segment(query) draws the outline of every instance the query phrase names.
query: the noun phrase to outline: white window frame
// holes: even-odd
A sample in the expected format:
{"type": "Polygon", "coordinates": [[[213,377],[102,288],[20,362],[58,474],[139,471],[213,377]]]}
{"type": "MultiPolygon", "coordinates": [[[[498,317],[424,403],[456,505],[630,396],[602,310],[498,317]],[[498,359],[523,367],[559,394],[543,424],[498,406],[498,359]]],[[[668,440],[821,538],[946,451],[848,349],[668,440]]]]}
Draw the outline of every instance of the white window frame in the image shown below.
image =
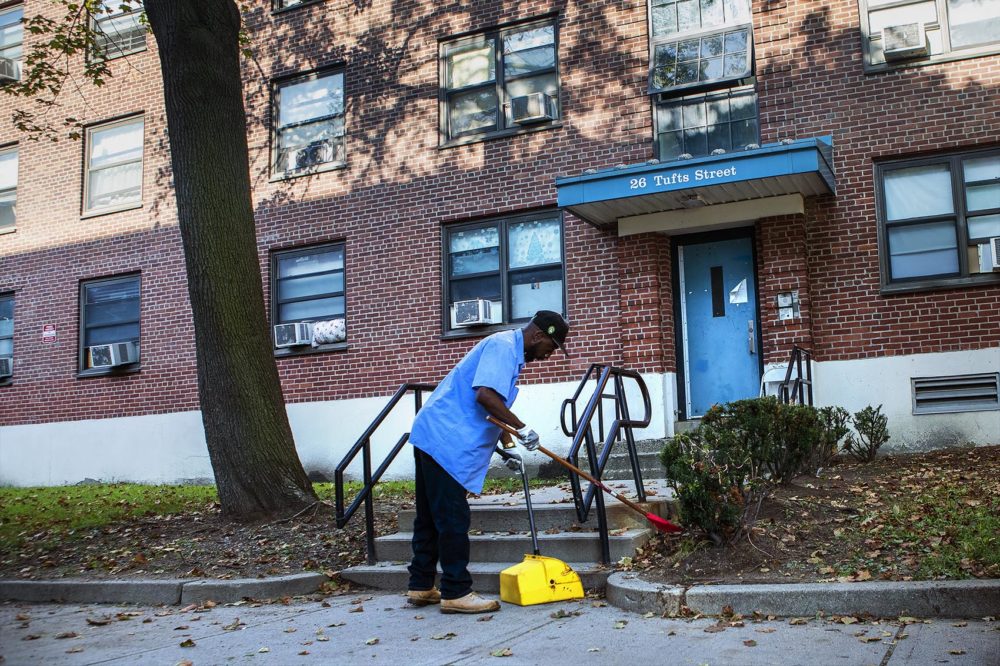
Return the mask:
{"type": "Polygon", "coordinates": [[[0,188],[0,197],[13,192],[14,223],[7,225],[0,225],[0,234],[12,232],[16,230],[16,208],[17,194],[19,175],[19,154],[17,145],[0,148],[0,156],[6,155],[14,153],[13,168],[14,172],[13,176],[14,186],[7,188],[0,188]]]}
{"type": "Polygon", "coordinates": [[[863,67],[866,73],[874,73],[902,68],[920,66],[941,62],[986,56],[1000,53],[1000,42],[983,44],[970,47],[953,49],[951,45],[951,37],[948,20],[947,0],[891,0],[872,6],[869,0],[858,0],[862,38],[863,67]],[[902,8],[930,3],[935,5],[936,20],[923,24],[931,46],[929,56],[888,63],[878,57],[881,52],[881,30],[876,34],[872,34],[870,16],[872,12],[895,8],[902,8]]]}
{"type": "Polygon", "coordinates": [[[85,141],[86,145],[85,174],[83,186],[83,208],[85,216],[101,214],[137,208],[141,207],[143,202],[144,160],[145,153],[144,128],[144,115],[139,115],[86,128],[85,141]],[[92,206],[90,200],[90,185],[92,173],[137,162],[140,166],[139,171],[139,194],[136,200],[113,205],[96,207],[92,206]],[[91,168],[92,151],[94,144],[94,135],[101,132],[133,123],[141,124],[143,137],[139,159],[124,159],[95,169],[91,168]]]}

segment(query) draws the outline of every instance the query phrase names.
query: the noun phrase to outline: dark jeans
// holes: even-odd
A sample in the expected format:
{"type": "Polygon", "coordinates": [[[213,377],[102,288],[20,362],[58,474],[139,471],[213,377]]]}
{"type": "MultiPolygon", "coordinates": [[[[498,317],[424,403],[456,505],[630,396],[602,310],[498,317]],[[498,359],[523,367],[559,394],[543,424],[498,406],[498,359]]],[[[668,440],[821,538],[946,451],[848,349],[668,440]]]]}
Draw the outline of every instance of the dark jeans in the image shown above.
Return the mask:
{"type": "Polygon", "coordinates": [[[467,568],[470,557],[470,545],[468,533],[470,526],[470,512],[465,488],[452,477],[430,456],[414,446],[415,466],[416,516],[414,521],[412,542],[413,558],[408,568],[410,575],[408,589],[413,590],[427,590],[433,587],[438,563],[442,570],[440,590],[443,599],[456,599],[470,593],[472,580],[467,568]]]}

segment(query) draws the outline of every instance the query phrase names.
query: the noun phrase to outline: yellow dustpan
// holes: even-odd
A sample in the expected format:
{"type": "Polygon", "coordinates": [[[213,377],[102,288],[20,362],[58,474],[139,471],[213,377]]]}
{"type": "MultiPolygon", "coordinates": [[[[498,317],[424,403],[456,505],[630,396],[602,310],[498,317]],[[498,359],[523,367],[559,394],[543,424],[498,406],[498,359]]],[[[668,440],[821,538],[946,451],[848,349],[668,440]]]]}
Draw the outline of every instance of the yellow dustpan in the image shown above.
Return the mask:
{"type": "Polygon", "coordinates": [[[567,564],[559,559],[540,555],[539,550],[528,482],[520,457],[502,450],[498,446],[497,450],[506,461],[515,461],[523,482],[534,553],[525,555],[523,561],[502,571],[500,575],[500,597],[503,601],[523,606],[540,604],[572,599],[583,598],[584,592],[580,576],[567,564]]]}

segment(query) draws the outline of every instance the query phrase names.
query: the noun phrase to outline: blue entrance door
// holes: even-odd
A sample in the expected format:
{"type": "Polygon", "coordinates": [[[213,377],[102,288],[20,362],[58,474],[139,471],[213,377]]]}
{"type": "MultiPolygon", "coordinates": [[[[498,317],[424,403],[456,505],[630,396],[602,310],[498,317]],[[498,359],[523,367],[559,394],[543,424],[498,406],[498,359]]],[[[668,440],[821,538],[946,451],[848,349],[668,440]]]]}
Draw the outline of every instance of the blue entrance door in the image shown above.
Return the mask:
{"type": "Polygon", "coordinates": [[[704,243],[680,245],[678,250],[684,377],[687,419],[702,416],[712,405],[757,396],[759,391],[760,369],[757,345],[756,291],[751,238],[745,237],[704,243]]]}

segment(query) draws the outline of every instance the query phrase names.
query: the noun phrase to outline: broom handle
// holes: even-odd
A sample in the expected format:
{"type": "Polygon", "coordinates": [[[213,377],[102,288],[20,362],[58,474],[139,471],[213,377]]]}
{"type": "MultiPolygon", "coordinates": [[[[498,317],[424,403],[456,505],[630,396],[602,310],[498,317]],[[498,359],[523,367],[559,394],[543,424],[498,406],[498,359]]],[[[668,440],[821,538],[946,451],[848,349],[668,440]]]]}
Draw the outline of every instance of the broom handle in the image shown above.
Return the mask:
{"type": "MultiPolygon", "coordinates": [[[[637,504],[612,490],[600,481],[569,462],[563,459],[539,444],[537,449],[550,458],[567,469],[573,472],[597,486],[634,510],[645,515],[649,513],[637,504]]],[[[520,439],[517,429],[512,426],[497,419],[491,415],[487,415],[487,420],[496,425],[510,434],[520,439]]]]}

